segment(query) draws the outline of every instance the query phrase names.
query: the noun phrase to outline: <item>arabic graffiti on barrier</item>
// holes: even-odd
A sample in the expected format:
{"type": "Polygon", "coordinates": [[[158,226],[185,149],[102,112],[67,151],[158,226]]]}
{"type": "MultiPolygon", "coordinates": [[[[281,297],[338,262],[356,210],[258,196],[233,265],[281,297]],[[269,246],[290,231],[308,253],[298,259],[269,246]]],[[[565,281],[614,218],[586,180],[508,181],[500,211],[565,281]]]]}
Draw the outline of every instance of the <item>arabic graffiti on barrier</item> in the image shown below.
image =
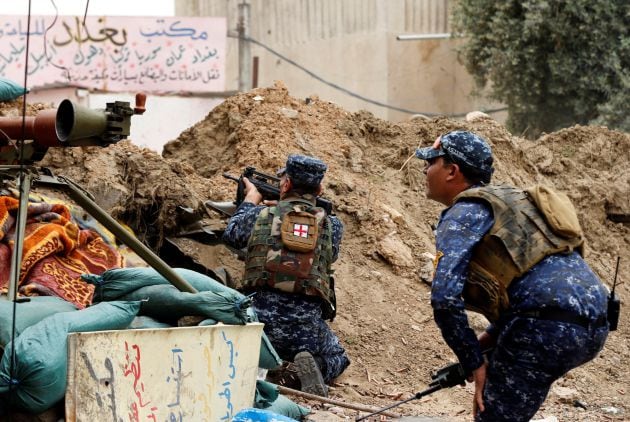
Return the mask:
{"type": "Polygon", "coordinates": [[[155,18],[109,17],[86,17],[84,25],[83,17],[67,16],[40,16],[32,16],[29,31],[27,17],[15,16],[2,16],[0,26],[0,77],[22,82],[24,78],[25,65],[28,60],[28,88],[57,84],[65,84],[87,88],[111,91],[127,91],[142,90],[146,92],[185,91],[192,92],[219,92],[225,89],[226,18],[159,17],[155,18]]]}
{"type": "Polygon", "coordinates": [[[122,364],[122,376],[119,381],[115,381],[115,371],[111,358],[105,358],[104,364],[107,374],[104,378],[97,374],[98,366],[94,366],[91,360],[85,352],[80,352],[81,357],[88,370],[91,378],[98,385],[107,387],[102,391],[95,391],[95,396],[98,407],[102,409],[108,409],[113,421],[121,422],[125,421],[134,422],[149,420],[157,422],[157,413],[166,410],[168,414],[167,422],[181,422],[185,421],[184,412],[180,404],[182,389],[184,353],[181,348],[171,348],[172,359],[170,372],[165,381],[170,387],[169,394],[172,398],[164,410],[164,403],[153,403],[148,396],[142,377],[142,361],[140,345],[130,344],[125,340],[124,345],[124,360],[122,364]],[[126,417],[122,419],[118,414],[116,395],[116,383],[128,383],[132,386],[133,396],[128,409],[121,410],[126,417]]]}
{"type": "Polygon", "coordinates": [[[218,393],[219,396],[225,400],[225,413],[219,420],[230,420],[234,415],[234,407],[231,399],[232,393],[232,383],[235,379],[236,375],[237,365],[236,360],[238,356],[238,352],[235,351],[235,346],[233,341],[227,338],[225,330],[220,333],[225,344],[225,349],[228,353],[228,369],[227,376],[222,384],[223,390],[218,393]]]}

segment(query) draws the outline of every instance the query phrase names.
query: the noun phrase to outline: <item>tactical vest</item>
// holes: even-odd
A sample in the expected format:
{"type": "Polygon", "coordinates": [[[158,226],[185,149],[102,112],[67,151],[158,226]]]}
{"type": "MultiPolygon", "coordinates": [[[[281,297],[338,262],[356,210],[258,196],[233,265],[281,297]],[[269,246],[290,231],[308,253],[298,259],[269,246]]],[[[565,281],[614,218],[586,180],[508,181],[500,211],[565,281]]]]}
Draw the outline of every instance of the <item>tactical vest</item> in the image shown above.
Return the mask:
{"type": "Polygon", "coordinates": [[[259,288],[270,288],[286,292],[319,297],[334,307],[335,301],[334,287],[331,286],[332,242],[332,231],[331,224],[324,209],[315,206],[315,201],[309,194],[304,196],[280,201],[276,206],[263,209],[257,219],[247,246],[247,254],[243,286],[243,290],[253,290],[259,288]]]}
{"type": "Polygon", "coordinates": [[[496,321],[502,312],[509,307],[507,288],[514,279],[523,275],[546,256],[558,253],[568,253],[574,250],[582,251],[584,241],[581,236],[570,238],[563,237],[554,233],[539,210],[525,191],[504,185],[469,189],[459,194],[454,201],[473,198],[483,201],[491,206],[494,217],[494,225],[474,248],[467,280],[464,287],[463,296],[467,309],[484,314],[491,321],[496,321]]]}

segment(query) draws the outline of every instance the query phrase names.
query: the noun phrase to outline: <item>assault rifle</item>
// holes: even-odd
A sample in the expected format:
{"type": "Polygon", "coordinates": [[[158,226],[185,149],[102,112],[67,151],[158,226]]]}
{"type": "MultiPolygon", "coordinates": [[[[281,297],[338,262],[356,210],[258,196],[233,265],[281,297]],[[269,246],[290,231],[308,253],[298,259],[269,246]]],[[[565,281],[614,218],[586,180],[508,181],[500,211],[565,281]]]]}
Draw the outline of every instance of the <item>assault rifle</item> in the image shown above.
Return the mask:
{"type": "MultiPolygon", "coordinates": [[[[223,177],[237,182],[238,184],[234,205],[237,207],[243,202],[245,195],[245,186],[243,180],[244,176],[254,185],[261,194],[264,200],[279,200],[280,194],[280,190],[279,186],[280,178],[258,171],[253,167],[247,167],[239,178],[226,173],[223,174],[223,177]]],[[[316,206],[323,208],[328,215],[334,215],[332,201],[321,197],[316,197],[316,206]]],[[[223,210],[217,210],[225,214],[227,213],[223,210]]],[[[206,205],[212,206],[209,200],[206,205]]]]}
{"type": "Polygon", "coordinates": [[[355,419],[356,422],[361,421],[367,418],[381,413],[410,401],[418,399],[442,389],[452,387],[458,385],[465,385],[466,380],[470,374],[467,375],[460,363],[452,363],[438,370],[431,375],[432,380],[427,389],[417,393],[410,398],[381,409],[376,412],[355,419]]]}

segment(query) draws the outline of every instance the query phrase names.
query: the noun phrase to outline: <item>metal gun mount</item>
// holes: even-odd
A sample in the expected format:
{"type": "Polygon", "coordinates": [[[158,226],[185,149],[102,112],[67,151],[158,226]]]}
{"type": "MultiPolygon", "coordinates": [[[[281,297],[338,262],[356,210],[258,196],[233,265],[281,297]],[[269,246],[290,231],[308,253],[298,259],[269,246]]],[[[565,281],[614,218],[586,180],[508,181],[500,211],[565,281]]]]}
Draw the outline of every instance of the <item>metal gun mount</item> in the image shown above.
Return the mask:
{"type": "Polygon", "coordinates": [[[106,146],[127,138],[130,134],[131,116],[145,113],[146,94],[138,93],[135,98],[135,107],[131,107],[129,102],[117,101],[106,104],[105,110],[98,110],[86,108],[66,99],[61,102],[58,109],[44,110],[35,116],[5,117],[0,117],[0,165],[8,165],[20,163],[31,164],[41,160],[50,147],[101,146],[106,146]],[[23,140],[22,145],[14,140],[23,140]]]}
{"type": "MultiPolygon", "coordinates": [[[[136,94],[136,107],[131,108],[128,102],[120,102],[108,103],[105,110],[93,110],[75,104],[69,100],[63,100],[58,109],[40,112],[36,117],[0,118],[0,169],[0,186],[5,180],[14,179],[20,188],[20,205],[16,223],[16,239],[23,239],[26,225],[29,192],[32,185],[46,186],[65,191],[72,199],[157,271],[179,290],[194,293],[195,289],[160,258],[98,206],[86,192],[69,179],[55,176],[48,169],[35,167],[29,164],[42,159],[49,147],[100,146],[106,146],[126,138],[129,134],[131,115],[144,113],[146,97],[144,94],[136,94]],[[11,141],[19,138],[25,142],[21,145],[11,141]]],[[[9,291],[9,300],[16,301],[19,266],[18,260],[12,258],[9,291]]],[[[15,242],[14,256],[22,256],[23,242],[15,242]]]]}

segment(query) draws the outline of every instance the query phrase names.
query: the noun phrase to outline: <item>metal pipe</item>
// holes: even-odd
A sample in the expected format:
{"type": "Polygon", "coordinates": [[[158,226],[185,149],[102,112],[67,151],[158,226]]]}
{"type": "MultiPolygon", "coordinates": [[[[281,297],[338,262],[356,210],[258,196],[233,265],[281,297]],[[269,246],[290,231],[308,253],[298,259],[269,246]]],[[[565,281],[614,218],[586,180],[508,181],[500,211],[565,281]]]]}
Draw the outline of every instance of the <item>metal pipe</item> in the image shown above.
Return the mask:
{"type": "Polygon", "coordinates": [[[22,139],[23,135],[25,140],[33,140],[42,146],[61,146],[57,137],[55,129],[56,114],[57,110],[44,110],[38,113],[37,116],[15,117],[0,117],[0,146],[5,139],[12,140],[22,139]],[[24,133],[23,130],[23,122],[24,124],[24,133]]]}
{"type": "Polygon", "coordinates": [[[250,32],[250,6],[251,5],[244,1],[238,4],[239,17],[237,29],[239,36],[238,46],[239,48],[239,91],[242,92],[247,91],[251,89],[251,48],[249,40],[250,32]]]}
{"type": "Polygon", "coordinates": [[[8,295],[9,300],[15,301],[17,297],[17,293],[19,289],[19,281],[23,250],[23,242],[19,240],[24,239],[26,225],[28,206],[28,201],[32,177],[32,175],[29,168],[23,168],[19,174],[18,189],[20,193],[19,204],[19,211],[17,215],[16,226],[15,239],[12,257],[10,272],[8,295]]]}
{"type": "Polygon", "coordinates": [[[432,34],[417,34],[399,35],[395,38],[400,41],[424,40],[442,39],[446,39],[451,38],[451,33],[434,33],[432,34]]]}

